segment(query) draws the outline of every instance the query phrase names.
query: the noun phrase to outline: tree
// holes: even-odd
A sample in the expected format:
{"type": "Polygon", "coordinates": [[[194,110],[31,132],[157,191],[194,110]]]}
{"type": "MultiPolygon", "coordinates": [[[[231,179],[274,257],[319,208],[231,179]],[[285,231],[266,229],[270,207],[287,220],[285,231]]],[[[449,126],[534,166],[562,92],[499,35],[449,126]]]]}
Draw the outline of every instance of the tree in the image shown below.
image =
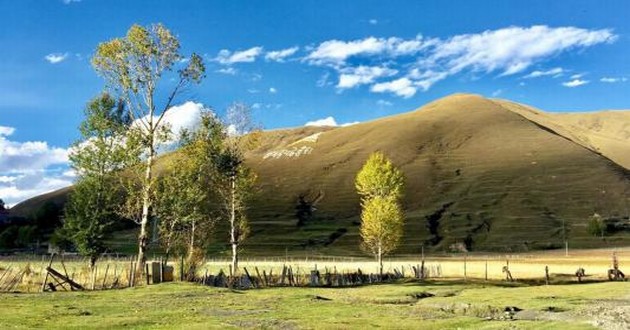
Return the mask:
{"type": "Polygon", "coordinates": [[[6,209],[6,207],[4,202],[1,198],[0,201],[0,211],[5,211],[6,209]]]}
{"type": "Polygon", "coordinates": [[[97,259],[105,250],[104,240],[109,231],[111,224],[118,219],[118,213],[119,206],[123,201],[123,197],[119,188],[119,171],[134,164],[138,157],[139,151],[137,145],[132,137],[126,135],[128,126],[131,125],[131,118],[125,113],[123,103],[115,101],[108,93],[104,93],[89,102],[84,111],[85,119],[80,125],[81,139],[75,142],[69,157],[73,168],[78,173],[78,178],[65,209],[65,219],[63,229],[57,234],[65,234],[81,254],[90,258],[90,266],[93,267],[97,259]]]}
{"type": "MultiPolygon", "coordinates": [[[[140,232],[138,238],[138,270],[143,271],[146,258],[145,254],[148,243],[148,231],[155,196],[154,163],[157,148],[163,137],[166,129],[164,117],[177,97],[190,85],[198,83],[204,78],[205,68],[200,56],[192,53],[184,67],[177,71],[177,75],[164,102],[160,106],[156,101],[157,88],[161,79],[173,71],[183,57],[180,51],[179,40],[162,24],[147,26],[134,25],[129,29],[125,37],[115,39],[99,44],[91,64],[107,82],[109,88],[118,96],[123,99],[140,135],[145,158],[144,175],[141,179],[140,186],[141,199],[139,205],[139,216],[140,232]]],[[[159,87],[165,87],[164,83],[159,87]]]]}
{"type": "Polygon", "coordinates": [[[171,155],[168,170],[158,185],[158,201],[155,211],[159,219],[159,230],[162,243],[166,250],[167,258],[172,249],[187,250],[189,270],[193,271],[198,261],[203,257],[215,224],[216,214],[216,193],[213,181],[216,177],[216,168],[214,164],[214,160],[220,152],[224,136],[224,131],[221,124],[212,113],[206,112],[201,115],[201,124],[199,128],[191,132],[183,132],[180,152],[171,155]]]}
{"type": "Polygon", "coordinates": [[[403,196],[404,182],[404,178],[402,174],[382,152],[376,152],[371,154],[361,170],[357,175],[355,185],[358,192],[364,200],[379,196],[382,197],[390,196],[399,199],[403,196]]]}
{"type": "Polygon", "coordinates": [[[362,206],[361,223],[360,233],[363,240],[364,249],[368,250],[378,258],[380,275],[383,271],[383,265],[382,256],[391,252],[398,246],[403,234],[404,218],[401,208],[396,199],[390,196],[386,197],[378,196],[365,200],[362,206]]]}
{"type": "Polygon", "coordinates": [[[400,203],[404,188],[404,176],[381,152],[374,152],[368,159],[357,175],[355,182],[356,189],[361,197],[361,204],[362,208],[360,233],[363,240],[363,248],[376,256],[379,264],[379,273],[383,273],[383,266],[382,257],[397,248],[403,234],[404,217],[400,203]]]}
{"type": "Polygon", "coordinates": [[[598,236],[603,239],[604,237],[607,233],[607,226],[605,223],[603,219],[599,214],[595,213],[589,220],[587,229],[589,233],[593,236],[598,236]]]}
{"type": "Polygon", "coordinates": [[[59,226],[61,222],[60,217],[61,219],[62,210],[59,205],[54,202],[49,200],[39,207],[31,216],[31,220],[35,225],[42,236],[43,235],[49,233],[59,226]]]}
{"type": "Polygon", "coordinates": [[[244,163],[244,152],[253,147],[258,139],[258,131],[253,124],[251,117],[251,109],[243,103],[234,103],[228,107],[226,122],[227,135],[224,141],[221,151],[215,159],[218,176],[216,182],[223,209],[230,226],[230,241],[232,253],[232,259],[231,266],[234,273],[238,272],[238,256],[240,243],[247,237],[249,230],[246,211],[248,201],[252,195],[256,176],[244,163]]]}

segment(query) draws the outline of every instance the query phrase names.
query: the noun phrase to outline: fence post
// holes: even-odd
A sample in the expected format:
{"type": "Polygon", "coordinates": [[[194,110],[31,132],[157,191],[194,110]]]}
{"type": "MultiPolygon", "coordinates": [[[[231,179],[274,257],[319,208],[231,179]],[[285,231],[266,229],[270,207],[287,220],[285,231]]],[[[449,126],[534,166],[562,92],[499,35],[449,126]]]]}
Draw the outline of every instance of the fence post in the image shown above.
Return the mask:
{"type": "Polygon", "coordinates": [[[545,282],[547,286],[549,283],[549,268],[546,264],[545,269],[545,282]]]}
{"type": "Polygon", "coordinates": [[[488,260],[486,256],[485,265],[485,281],[488,281],[488,260]]]}
{"type": "Polygon", "coordinates": [[[467,253],[464,257],[464,281],[467,281],[467,253]]]}

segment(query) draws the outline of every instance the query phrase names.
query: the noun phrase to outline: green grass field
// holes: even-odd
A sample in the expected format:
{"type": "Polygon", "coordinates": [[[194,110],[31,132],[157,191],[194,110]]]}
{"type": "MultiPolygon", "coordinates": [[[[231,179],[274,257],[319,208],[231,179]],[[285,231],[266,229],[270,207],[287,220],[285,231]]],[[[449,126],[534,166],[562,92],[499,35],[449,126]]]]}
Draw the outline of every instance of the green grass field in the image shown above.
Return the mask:
{"type": "Polygon", "coordinates": [[[411,282],[350,288],[279,288],[243,291],[234,291],[184,283],[173,283],[109,291],[14,294],[0,294],[0,328],[117,328],[121,327],[144,328],[268,328],[280,329],[363,328],[368,327],[442,329],[468,328],[499,329],[588,329],[598,325],[605,328],[627,325],[630,297],[627,283],[619,282],[545,286],[507,286],[501,283],[466,283],[454,281],[432,281],[425,283],[411,282]],[[505,312],[505,307],[517,307],[523,310],[512,315],[505,312]],[[431,293],[434,297],[418,298],[425,293],[431,293]],[[625,320],[617,315],[624,313],[625,320]]]}

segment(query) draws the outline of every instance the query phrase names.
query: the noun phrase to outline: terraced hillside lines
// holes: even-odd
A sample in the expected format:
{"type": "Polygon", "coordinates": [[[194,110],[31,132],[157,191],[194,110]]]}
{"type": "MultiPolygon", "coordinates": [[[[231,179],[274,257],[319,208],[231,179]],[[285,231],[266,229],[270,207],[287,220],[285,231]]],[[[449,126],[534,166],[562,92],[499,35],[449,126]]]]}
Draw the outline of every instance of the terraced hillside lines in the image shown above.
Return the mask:
{"type": "MultiPolygon", "coordinates": [[[[403,241],[398,253],[419,253],[422,248],[441,251],[453,249],[515,251],[563,247],[565,236],[573,247],[598,247],[630,244],[630,232],[621,232],[602,240],[587,233],[588,218],[596,212],[606,217],[628,217],[630,212],[630,171],[624,161],[630,152],[627,111],[569,115],[551,114],[509,101],[489,99],[474,95],[457,94],[430,103],[415,111],[346,127],[331,128],[309,127],[263,132],[257,148],[247,154],[247,162],[258,175],[260,190],[249,209],[253,236],[244,244],[245,252],[254,255],[283,255],[287,249],[312,253],[359,255],[360,204],[353,185],[356,174],[371,153],[378,150],[384,152],[406,176],[405,210],[407,219],[403,241]],[[296,206],[300,198],[314,208],[312,216],[303,226],[297,227],[296,206]]],[[[15,208],[27,209],[34,204],[28,201],[15,208]]]]}

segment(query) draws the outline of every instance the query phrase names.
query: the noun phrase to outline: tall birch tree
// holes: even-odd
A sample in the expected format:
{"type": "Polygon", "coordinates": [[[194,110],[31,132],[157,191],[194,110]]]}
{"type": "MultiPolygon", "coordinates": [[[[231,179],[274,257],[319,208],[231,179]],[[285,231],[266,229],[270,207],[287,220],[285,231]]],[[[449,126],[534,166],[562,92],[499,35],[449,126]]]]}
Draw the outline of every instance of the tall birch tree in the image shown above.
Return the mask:
{"type": "Polygon", "coordinates": [[[181,53],[179,40],[162,24],[142,26],[136,24],[129,29],[126,36],[118,38],[99,44],[91,62],[97,73],[105,79],[108,87],[112,93],[124,100],[128,112],[140,134],[144,153],[144,175],[140,181],[141,195],[139,218],[140,232],[138,238],[138,267],[141,272],[147,259],[145,254],[149,240],[149,223],[152,219],[152,212],[155,195],[154,163],[161,134],[166,129],[164,117],[179,95],[191,84],[197,84],[204,78],[205,68],[200,56],[193,54],[185,61],[181,53]],[[158,87],[168,90],[160,103],[157,98],[163,94],[158,92],[158,87]],[[162,78],[175,76],[174,82],[170,84],[170,80],[162,78]]]}

